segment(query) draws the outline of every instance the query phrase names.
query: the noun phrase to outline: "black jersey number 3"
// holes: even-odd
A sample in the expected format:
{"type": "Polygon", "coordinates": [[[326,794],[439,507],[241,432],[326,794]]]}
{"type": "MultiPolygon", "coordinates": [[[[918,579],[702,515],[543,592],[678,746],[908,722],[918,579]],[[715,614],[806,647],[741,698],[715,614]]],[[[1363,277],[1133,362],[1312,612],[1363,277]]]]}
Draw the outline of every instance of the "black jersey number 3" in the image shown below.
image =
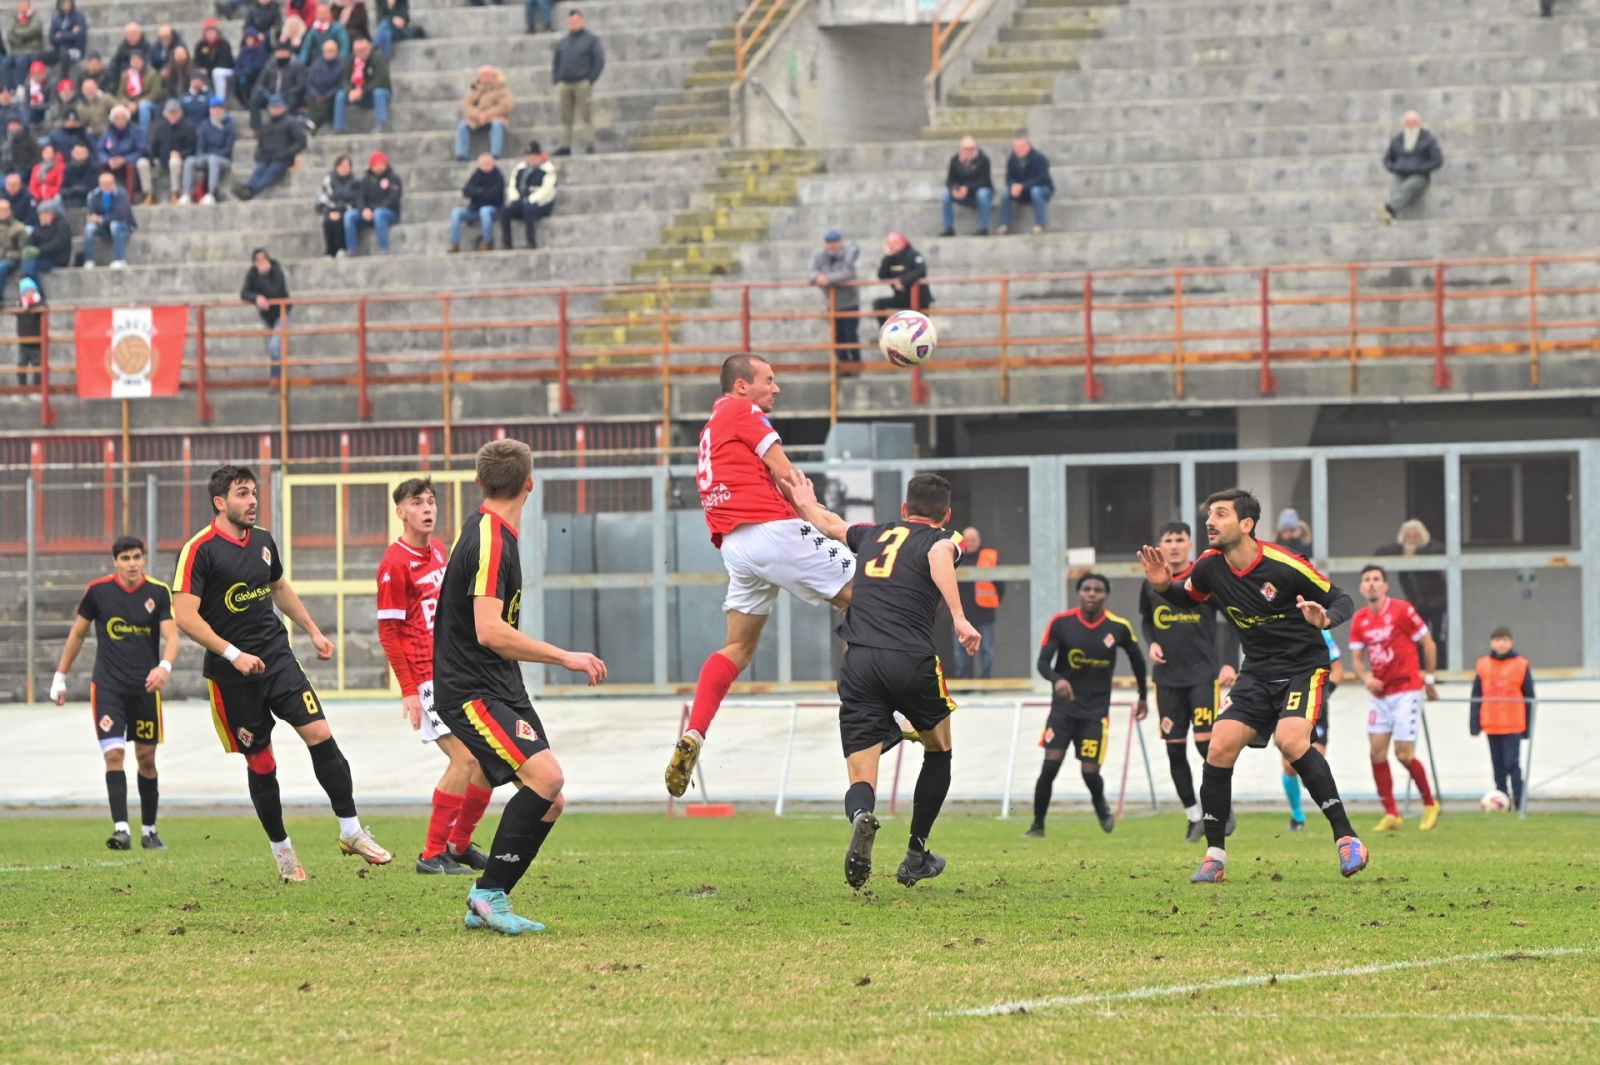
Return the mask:
{"type": "Polygon", "coordinates": [[[896,564],[898,553],[911,532],[908,527],[896,527],[885,530],[876,541],[881,544],[888,544],[878,558],[867,563],[864,572],[869,577],[882,579],[890,577],[896,564]]]}

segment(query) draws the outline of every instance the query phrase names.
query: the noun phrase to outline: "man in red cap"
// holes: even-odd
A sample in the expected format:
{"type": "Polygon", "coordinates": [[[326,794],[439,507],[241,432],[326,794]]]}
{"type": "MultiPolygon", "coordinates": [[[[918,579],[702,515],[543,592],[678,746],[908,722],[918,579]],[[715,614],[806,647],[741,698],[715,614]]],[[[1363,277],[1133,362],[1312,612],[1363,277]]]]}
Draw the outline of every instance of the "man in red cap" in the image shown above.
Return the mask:
{"type": "Polygon", "coordinates": [[[378,252],[387,254],[390,249],[390,229],[401,221],[403,188],[399,175],[390,168],[388,158],[383,152],[378,151],[371,154],[368,169],[361,183],[356,204],[347,210],[344,217],[346,255],[356,255],[359,250],[359,236],[362,229],[374,228],[378,252]]]}

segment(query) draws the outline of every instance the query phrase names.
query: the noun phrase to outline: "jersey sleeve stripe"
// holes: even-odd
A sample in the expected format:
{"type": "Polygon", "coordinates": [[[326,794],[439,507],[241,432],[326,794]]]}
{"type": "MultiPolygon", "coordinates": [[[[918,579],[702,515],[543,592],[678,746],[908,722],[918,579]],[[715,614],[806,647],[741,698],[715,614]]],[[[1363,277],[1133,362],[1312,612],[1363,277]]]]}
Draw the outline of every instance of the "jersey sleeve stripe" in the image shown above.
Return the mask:
{"type": "Polygon", "coordinates": [[[1296,570],[1313,583],[1320,591],[1327,592],[1331,587],[1331,581],[1308,563],[1293,553],[1278,548],[1274,545],[1263,543],[1261,548],[1270,556],[1296,570]]]}
{"type": "Polygon", "coordinates": [[[776,431],[772,431],[760,440],[755,446],[753,450],[758,458],[764,457],[765,453],[775,444],[780,443],[780,436],[776,431]]]}
{"type": "Polygon", "coordinates": [[[381,620],[395,620],[404,621],[407,617],[407,611],[403,609],[381,609],[376,612],[376,617],[381,620]]]}
{"type": "Polygon", "coordinates": [[[496,578],[500,563],[500,556],[503,549],[493,517],[486,513],[480,517],[479,532],[479,566],[473,582],[473,596],[491,596],[495,590],[496,578]]]}
{"type": "Polygon", "coordinates": [[[176,569],[174,590],[187,593],[192,581],[192,569],[198,554],[199,547],[210,538],[216,527],[208,525],[205,529],[198,533],[187,542],[180,553],[176,569]]]}

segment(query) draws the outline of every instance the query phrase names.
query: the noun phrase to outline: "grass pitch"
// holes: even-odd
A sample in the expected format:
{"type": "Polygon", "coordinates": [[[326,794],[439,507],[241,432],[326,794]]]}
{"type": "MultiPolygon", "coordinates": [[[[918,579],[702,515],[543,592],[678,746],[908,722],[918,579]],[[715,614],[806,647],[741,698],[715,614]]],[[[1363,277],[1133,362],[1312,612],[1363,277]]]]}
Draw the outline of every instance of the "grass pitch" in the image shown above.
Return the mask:
{"type": "MultiPolygon", "coordinates": [[[[945,876],[905,891],[892,878],[904,846],[906,820],[887,821],[878,838],[875,877],[860,895],[843,884],[844,820],[741,817],[715,822],[620,814],[569,814],[514,897],[518,910],[551,926],[546,934],[507,939],[460,924],[468,878],[417,877],[406,858],[374,871],[336,853],[331,817],[292,819],[289,826],[312,881],[295,887],[276,883],[264,838],[252,818],[167,818],[168,854],[107,852],[101,819],[21,819],[0,824],[0,1061],[797,1061],[1561,1061],[1600,1061],[1600,817],[1544,814],[1525,822],[1448,808],[1438,831],[1370,839],[1372,868],[1344,882],[1323,821],[1289,836],[1278,813],[1242,816],[1223,887],[1188,885],[1202,848],[1181,843],[1182,817],[1125,821],[1109,838],[1083,817],[1056,817],[1045,841],[1020,840],[1023,823],[953,815],[937,826],[933,845],[951,860],[945,876]]],[[[375,816],[374,832],[403,856],[415,851],[422,820],[375,816]]]]}

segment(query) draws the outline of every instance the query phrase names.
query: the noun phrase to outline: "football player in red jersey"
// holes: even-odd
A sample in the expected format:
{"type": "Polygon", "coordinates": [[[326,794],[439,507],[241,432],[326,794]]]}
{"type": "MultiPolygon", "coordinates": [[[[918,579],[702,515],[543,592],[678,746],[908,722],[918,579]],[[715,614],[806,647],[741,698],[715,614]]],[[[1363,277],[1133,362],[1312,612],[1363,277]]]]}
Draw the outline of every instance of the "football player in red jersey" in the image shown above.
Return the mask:
{"type": "Polygon", "coordinates": [[[713,543],[720,549],[730,580],[723,608],[727,619],[727,644],[708,658],[700,671],[687,730],[675,746],[664,777],[669,794],[681,797],[689,785],[708,727],[735,679],[753,660],[766,621],[782,589],[810,604],[830,603],[841,609],[849,605],[855,553],[798,516],[786,491],[792,467],[768,416],[780,391],[771,365],[757,356],[741,352],[726,359],[721,370],[722,394],[700,436],[697,463],[697,485],[713,543]]]}
{"type": "Polygon", "coordinates": [[[377,614],[380,640],[402,692],[402,713],[425,743],[433,743],[450,761],[435,789],[425,844],[415,866],[419,874],[469,874],[484,867],[486,858],[472,846],[472,833],[486,811],[492,792],[476,761],[442,721],[433,705],[433,631],[439,591],[447,560],[446,545],[432,536],[437,516],[436,494],[430,478],[411,478],[398,485],[392,494],[402,526],[401,535],[385,552],[378,571],[377,614]]]}

